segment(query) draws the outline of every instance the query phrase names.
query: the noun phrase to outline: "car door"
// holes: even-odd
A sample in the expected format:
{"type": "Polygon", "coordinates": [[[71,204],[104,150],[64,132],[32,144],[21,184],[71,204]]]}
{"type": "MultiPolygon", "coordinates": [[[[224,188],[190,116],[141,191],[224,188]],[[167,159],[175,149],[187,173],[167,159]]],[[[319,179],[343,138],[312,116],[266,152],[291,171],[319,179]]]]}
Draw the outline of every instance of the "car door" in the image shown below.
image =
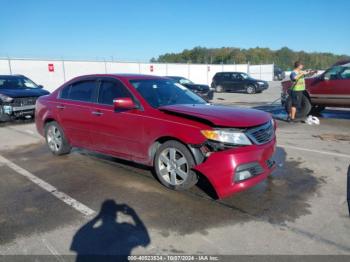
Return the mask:
{"type": "Polygon", "coordinates": [[[238,73],[233,73],[231,77],[232,77],[232,86],[234,91],[240,91],[244,89],[244,78],[238,73]]]}
{"type": "Polygon", "coordinates": [[[92,142],[90,133],[92,116],[91,118],[91,107],[96,98],[96,79],[89,79],[85,80],[81,80],[64,87],[60,93],[54,108],[58,117],[58,120],[71,144],[78,147],[91,148],[92,146],[92,142]]]}
{"type": "Polygon", "coordinates": [[[314,80],[310,84],[309,91],[313,104],[320,104],[326,106],[350,106],[350,67],[342,66],[335,66],[326,71],[322,76],[314,80]]]}
{"type": "Polygon", "coordinates": [[[95,145],[96,150],[130,159],[138,159],[146,156],[141,155],[140,145],[143,138],[143,124],[142,111],[139,109],[135,109],[127,111],[114,111],[113,100],[116,99],[126,97],[130,97],[134,98],[129,90],[119,80],[111,78],[101,78],[99,82],[97,102],[90,111],[93,118],[92,138],[95,145]]]}
{"type": "Polygon", "coordinates": [[[233,83],[232,74],[230,73],[223,73],[221,76],[221,82],[220,80],[222,87],[223,85],[224,90],[229,90],[229,91],[234,89],[233,87],[233,83]]]}

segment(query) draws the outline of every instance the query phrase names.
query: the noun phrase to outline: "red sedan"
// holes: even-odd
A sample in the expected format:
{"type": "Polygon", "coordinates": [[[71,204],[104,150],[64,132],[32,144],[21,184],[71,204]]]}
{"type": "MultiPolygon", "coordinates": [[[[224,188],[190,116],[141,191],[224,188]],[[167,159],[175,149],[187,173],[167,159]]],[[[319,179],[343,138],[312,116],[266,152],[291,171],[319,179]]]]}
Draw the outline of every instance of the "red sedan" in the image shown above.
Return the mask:
{"type": "Polygon", "coordinates": [[[91,75],[78,77],[68,82],[49,95],[39,98],[36,105],[36,125],[39,133],[45,137],[49,148],[56,155],[68,154],[72,147],[78,147],[153,166],[160,182],[167,187],[176,190],[185,190],[195,185],[200,175],[206,176],[214,188],[219,198],[225,197],[253,186],[265,179],[275,167],[272,158],[275,148],[275,123],[269,114],[261,111],[211,105],[183,86],[170,79],[152,76],[134,75],[91,75]]]}

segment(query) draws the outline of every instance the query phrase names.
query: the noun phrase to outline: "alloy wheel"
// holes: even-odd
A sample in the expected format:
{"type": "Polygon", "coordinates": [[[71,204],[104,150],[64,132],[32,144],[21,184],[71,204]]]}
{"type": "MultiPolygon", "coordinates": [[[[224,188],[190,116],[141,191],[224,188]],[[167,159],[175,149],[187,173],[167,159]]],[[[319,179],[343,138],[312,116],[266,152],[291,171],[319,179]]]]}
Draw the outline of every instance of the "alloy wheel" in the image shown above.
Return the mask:
{"type": "Polygon", "coordinates": [[[252,94],[255,93],[255,88],[252,86],[248,86],[247,88],[247,92],[248,94],[252,94]]]}
{"type": "Polygon", "coordinates": [[[53,152],[57,152],[61,149],[63,141],[62,139],[62,135],[60,131],[57,127],[52,125],[53,126],[50,126],[47,132],[47,142],[49,146],[49,147],[53,152]]]}
{"type": "Polygon", "coordinates": [[[158,164],[159,170],[162,177],[166,182],[173,186],[181,185],[187,178],[189,174],[190,170],[188,162],[186,158],[182,152],[175,148],[167,148],[162,151],[159,157],[158,164]]]}

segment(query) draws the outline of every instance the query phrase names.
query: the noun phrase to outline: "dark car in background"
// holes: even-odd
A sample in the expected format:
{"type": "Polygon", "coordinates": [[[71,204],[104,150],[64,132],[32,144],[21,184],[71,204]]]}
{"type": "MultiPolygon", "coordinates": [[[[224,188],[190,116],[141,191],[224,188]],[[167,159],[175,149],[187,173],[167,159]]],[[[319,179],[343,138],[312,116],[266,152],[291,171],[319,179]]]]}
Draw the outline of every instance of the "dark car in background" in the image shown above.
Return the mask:
{"type": "Polygon", "coordinates": [[[246,73],[240,72],[219,72],[214,75],[211,86],[218,93],[230,91],[239,92],[245,92],[249,94],[259,93],[265,90],[269,87],[267,81],[259,80],[255,79],[251,77],[246,73]]]}
{"type": "Polygon", "coordinates": [[[38,97],[49,94],[49,91],[43,90],[43,86],[38,85],[28,78],[22,75],[0,75],[0,122],[2,122],[18,118],[31,118],[34,116],[35,104],[38,97]]]}
{"type": "Polygon", "coordinates": [[[276,66],[274,66],[274,80],[277,81],[282,81],[285,77],[285,71],[284,71],[280,68],[276,66]]]}
{"type": "Polygon", "coordinates": [[[212,100],[214,95],[214,89],[208,86],[209,85],[197,84],[193,83],[192,81],[186,78],[178,76],[167,76],[167,78],[169,78],[182,85],[186,87],[193,92],[200,96],[204,99],[208,101],[208,100],[212,100]]]}

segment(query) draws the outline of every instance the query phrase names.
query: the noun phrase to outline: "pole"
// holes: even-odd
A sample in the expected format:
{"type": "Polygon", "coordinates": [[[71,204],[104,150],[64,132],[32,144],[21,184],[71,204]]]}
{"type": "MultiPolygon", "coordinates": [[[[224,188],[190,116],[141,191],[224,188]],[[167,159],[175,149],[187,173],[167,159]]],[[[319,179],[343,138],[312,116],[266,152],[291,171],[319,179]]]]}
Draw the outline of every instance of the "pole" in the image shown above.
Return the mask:
{"type": "Polygon", "coordinates": [[[8,63],[10,75],[12,75],[12,69],[11,60],[8,56],[8,63]]]}
{"type": "Polygon", "coordinates": [[[262,79],[262,68],[261,70],[262,65],[260,63],[260,79],[262,79]]]}
{"type": "Polygon", "coordinates": [[[188,78],[190,78],[190,61],[188,64],[188,78]]]}
{"type": "Polygon", "coordinates": [[[63,58],[62,59],[62,63],[63,77],[65,83],[66,81],[66,77],[65,64],[63,58]]]}

